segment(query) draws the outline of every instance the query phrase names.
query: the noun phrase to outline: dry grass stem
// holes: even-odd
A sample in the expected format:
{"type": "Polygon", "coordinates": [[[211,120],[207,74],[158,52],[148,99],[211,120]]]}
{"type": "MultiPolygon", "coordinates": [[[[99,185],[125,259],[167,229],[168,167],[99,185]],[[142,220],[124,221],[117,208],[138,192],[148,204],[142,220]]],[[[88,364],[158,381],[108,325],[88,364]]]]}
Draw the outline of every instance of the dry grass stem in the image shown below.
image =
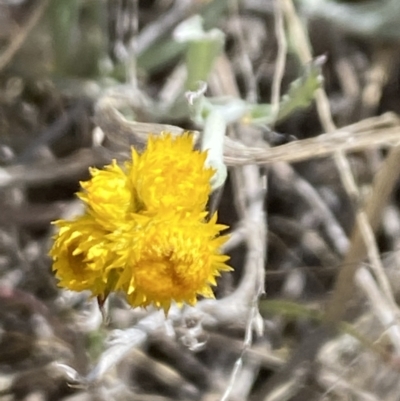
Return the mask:
{"type": "MultiPolygon", "coordinates": [[[[357,204],[359,197],[358,189],[348,161],[341,149],[337,149],[334,154],[334,159],[340,175],[343,184],[350,198],[356,202],[356,223],[365,243],[365,249],[369,257],[371,264],[383,291],[388,300],[393,312],[397,314],[398,310],[394,298],[388,279],[382,265],[373,231],[369,223],[372,217],[359,208],[357,204]]],[[[298,51],[299,57],[303,63],[310,62],[312,55],[310,45],[301,23],[293,6],[292,0],[283,0],[284,5],[287,18],[295,25],[294,29],[298,35],[296,38],[299,43],[297,47],[298,51]]],[[[332,133],[337,130],[334,124],[330,110],[329,101],[325,91],[323,89],[319,89],[316,94],[316,100],[318,112],[321,122],[327,132],[332,133]]],[[[341,304],[345,305],[349,298],[344,297],[342,291],[341,296],[341,304]]],[[[353,270],[352,267],[347,267],[345,262],[343,269],[353,270]]],[[[339,283],[337,284],[336,291],[341,292],[339,283]]],[[[351,274],[346,277],[352,282],[351,274]]],[[[379,72],[383,69],[379,67],[379,72]]],[[[350,248],[354,245],[350,243],[350,248]]],[[[340,319],[339,315],[335,317],[340,319]]]]}
{"type": "Polygon", "coordinates": [[[278,48],[277,56],[275,66],[275,70],[272,85],[271,101],[272,109],[272,115],[277,116],[279,110],[280,92],[281,85],[284,74],[286,62],[287,48],[286,34],[285,34],[283,13],[281,8],[281,4],[279,0],[274,0],[274,10],[275,32],[277,40],[278,48]]]}
{"type": "Polygon", "coordinates": [[[36,6],[27,20],[26,24],[19,29],[16,34],[12,39],[8,46],[0,55],[0,71],[4,69],[11,61],[15,55],[24,43],[26,39],[36,25],[39,21],[42,16],[48,5],[49,0],[41,0],[36,6]]]}
{"type": "MultiPolygon", "coordinates": [[[[340,320],[346,308],[346,304],[342,300],[350,299],[353,289],[353,278],[355,273],[361,262],[365,257],[366,247],[360,228],[356,226],[353,231],[351,238],[350,247],[343,262],[343,267],[340,271],[333,296],[328,306],[327,313],[327,320],[335,322],[340,320]]],[[[367,200],[364,208],[365,212],[368,217],[370,225],[374,232],[377,228],[382,215],[382,211],[388,200],[398,179],[398,172],[400,169],[400,148],[396,147],[392,149],[380,170],[376,175],[373,182],[371,195],[367,200]]]]}

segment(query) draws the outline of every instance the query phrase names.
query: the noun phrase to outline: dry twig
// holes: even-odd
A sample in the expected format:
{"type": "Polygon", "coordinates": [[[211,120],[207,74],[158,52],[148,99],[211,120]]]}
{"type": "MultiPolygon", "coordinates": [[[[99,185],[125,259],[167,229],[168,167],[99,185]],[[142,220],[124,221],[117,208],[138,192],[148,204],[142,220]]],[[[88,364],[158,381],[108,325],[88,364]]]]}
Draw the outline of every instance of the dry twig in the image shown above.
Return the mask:
{"type": "Polygon", "coordinates": [[[0,56],[0,71],[6,67],[11,61],[14,56],[18,51],[21,47],[32,30],[38,22],[43,14],[48,4],[48,0],[43,0],[36,3],[38,3],[24,26],[21,27],[4,52],[0,56]]]}

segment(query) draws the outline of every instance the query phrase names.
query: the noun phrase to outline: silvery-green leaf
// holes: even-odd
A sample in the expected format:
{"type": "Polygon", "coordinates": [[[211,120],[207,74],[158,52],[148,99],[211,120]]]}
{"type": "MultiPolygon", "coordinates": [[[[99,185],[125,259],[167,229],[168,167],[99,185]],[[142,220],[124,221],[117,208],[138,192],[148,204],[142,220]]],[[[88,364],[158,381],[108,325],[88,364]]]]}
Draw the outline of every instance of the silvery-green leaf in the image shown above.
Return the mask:
{"type": "Polygon", "coordinates": [[[290,84],[289,90],[282,98],[280,102],[278,114],[275,121],[278,121],[284,119],[296,110],[306,108],[310,106],[314,98],[315,91],[322,86],[323,78],[321,68],[325,61],[325,56],[320,56],[307,65],[302,76],[290,84]]]}
{"type": "Polygon", "coordinates": [[[186,51],[186,65],[188,73],[186,87],[190,90],[195,89],[199,81],[206,81],[216,58],[220,53],[223,47],[225,36],[223,32],[218,29],[213,29],[209,31],[205,32],[203,28],[203,23],[202,19],[198,14],[181,23],[174,31],[174,37],[177,42],[187,42],[188,44],[186,51]]]}
{"type": "Polygon", "coordinates": [[[323,80],[321,68],[326,58],[322,56],[315,59],[305,67],[304,71],[302,76],[291,83],[288,91],[280,100],[278,112],[274,115],[271,104],[257,104],[249,106],[248,118],[252,124],[272,124],[286,118],[295,111],[306,108],[310,106],[314,98],[315,91],[321,87],[323,80]]]}

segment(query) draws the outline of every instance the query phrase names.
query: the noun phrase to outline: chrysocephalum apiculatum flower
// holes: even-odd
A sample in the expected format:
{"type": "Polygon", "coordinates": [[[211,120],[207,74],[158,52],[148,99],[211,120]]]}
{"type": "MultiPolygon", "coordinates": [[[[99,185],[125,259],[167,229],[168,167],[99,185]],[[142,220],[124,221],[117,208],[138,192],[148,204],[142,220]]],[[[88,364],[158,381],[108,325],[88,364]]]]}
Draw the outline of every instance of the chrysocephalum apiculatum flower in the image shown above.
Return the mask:
{"type": "Polygon", "coordinates": [[[121,167],[114,161],[102,170],[94,168],[90,170],[92,177],[89,181],[81,182],[82,190],[77,194],[85,204],[85,214],[71,221],[60,220],[55,223],[59,228],[50,254],[54,261],[53,268],[61,286],[76,291],[89,290],[103,301],[111,291],[122,291],[126,293],[128,302],[135,307],[153,305],[167,312],[173,300],[180,305],[184,303],[195,304],[197,296],[214,297],[211,288],[220,272],[231,270],[225,263],[228,257],[218,251],[227,238],[219,233],[227,227],[216,223],[216,214],[207,222],[206,204],[211,191],[210,181],[215,171],[205,166],[207,153],[194,150],[193,136],[189,134],[174,137],[166,132],[158,136],[150,136],[146,150],[141,155],[132,148],[132,160],[121,167]]]}
{"type": "Polygon", "coordinates": [[[111,274],[103,268],[116,259],[112,250],[113,246],[107,238],[108,232],[101,227],[98,223],[91,215],[86,214],[71,221],[59,221],[55,222],[59,229],[50,253],[54,260],[53,266],[53,270],[57,271],[60,286],[76,291],[90,290],[94,296],[103,297],[113,289],[114,283],[111,275],[117,277],[118,270],[117,269],[111,274]]]}
{"type": "Polygon", "coordinates": [[[78,192],[78,197],[85,203],[88,214],[92,215],[99,225],[111,231],[118,227],[121,222],[125,220],[128,213],[135,212],[139,209],[137,197],[126,172],[113,160],[111,164],[107,166],[102,170],[91,168],[90,171],[92,177],[89,181],[81,182],[82,191],[78,192]]]}
{"type": "Polygon", "coordinates": [[[143,203],[146,210],[156,212],[163,208],[177,211],[186,210],[194,213],[204,211],[211,189],[210,180],[214,174],[214,169],[205,167],[207,152],[194,151],[193,135],[184,134],[175,138],[170,135],[165,135],[162,140],[155,137],[150,137],[146,151],[140,155],[132,148],[132,164],[128,163],[130,177],[140,199],[143,203]]]}
{"type": "Polygon", "coordinates": [[[119,255],[115,268],[119,268],[122,260],[125,267],[121,274],[116,287],[124,291],[131,305],[136,306],[145,306],[151,304],[161,307],[167,312],[173,299],[179,304],[185,303],[196,304],[197,295],[213,298],[213,293],[210,286],[216,284],[215,279],[223,271],[231,270],[225,263],[227,256],[219,254],[218,250],[226,240],[226,236],[219,236],[220,231],[227,227],[216,223],[216,215],[208,222],[204,221],[205,213],[172,212],[165,211],[150,218],[142,217],[139,222],[132,222],[118,234],[124,246],[116,251],[119,255]],[[133,237],[131,232],[137,232],[133,237]]]}

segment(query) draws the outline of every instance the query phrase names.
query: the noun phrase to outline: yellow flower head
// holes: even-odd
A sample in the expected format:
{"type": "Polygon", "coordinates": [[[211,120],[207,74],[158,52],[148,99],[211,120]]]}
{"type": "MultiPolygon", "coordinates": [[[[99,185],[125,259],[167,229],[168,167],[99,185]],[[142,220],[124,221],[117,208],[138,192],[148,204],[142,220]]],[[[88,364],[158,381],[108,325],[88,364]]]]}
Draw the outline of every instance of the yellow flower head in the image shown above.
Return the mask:
{"type": "Polygon", "coordinates": [[[117,287],[127,293],[130,304],[134,306],[146,306],[150,304],[161,307],[167,312],[172,302],[195,304],[197,295],[208,297],[214,297],[210,286],[216,284],[215,277],[219,276],[221,271],[227,271],[231,269],[224,263],[229,257],[219,254],[219,248],[226,240],[227,236],[219,236],[220,231],[227,227],[216,223],[216,215],[208,222],[203,221],[204,213],[199,215],[164,213],[146,220],[141,219],[139,230],[128,226],[123,233],[117,233],[125,247],[119,251],[120,255],[118,267],[122,260],[126,260],[126,267],[120,277],[117,287]]]}
{"type": "Polygon", "coordinates": [[[205,167],[206,153],[193,150],[193,135],[186,134],[175,138],[169,133],[158,137],[150,136],[147,148],[141,155],[132,149],[132,159],[121,168],[115,161],[101,170],[91,168],[92,179],[81,183],[82,189],[78,194],[87,207],[84,215],[72,221],[57,221],[59,230],[50,253],[54,261],[53,268],[61,286],[76,291],[88,290],[104,299],[111,291],[124,291],[131,306],[147,306],[151,304],[167,312],[172,302],[195,304],[197,295],[213,297],[210,286],[215,284],[215,279],[221,272],[231,269],[224,263],[229,257],[220,254],[219,249],[226,240],[226,236],[218,236],[225,227],[216,223],[216,216],[207,222],[205,209],[211,190],[210,180],[214,173],[213,169],[205,167]]]}
{"type": "Polygon", "coordinates": [[[111,250],[110,244],[106,237],[107,233],[90,215],[84,215],[72,221],[58,221],[54,223],[60,228],[50,253],[54,261],[53,268],[59,281],[59,286],[63,287],[76,291],[90,290],[95,296],[107,294],[111,288],[111,283],[109,280],[109,274],[104,268],[110,261],[115,259],[111,250]]]}
{"type": "Polygon", "coordinates": [[[104,228],[112,230],[117,227],[121,221],[124,221],[128,212],[136,211],[139,207],[135,192],[131,185],[126,172],[118,166],[114,159],[111,165],[105,166],[103,170],[91,168],[90,171],[92,177],[89,181],[81,182],[82,191],[78,192],[78,197],[86,204],[88,211],[104,228]]]}
{"type": "Polygon", "coordinates": [[[208,153],[194,150],[193,135],[189,134],[174,137],[170,134],[163,134],[162,139],[150,135],[147,148],[140,156],[133,148],[132,153],[133,164],[130,173],[131,178],[139,198],[148,211],[156,211],[161,208],[179,211],[185,210],[195,212],[200,212],[204,210],[211,190],[210,179],[216,173],[214,169],[205,167],[205,161],[208,153]]]}

